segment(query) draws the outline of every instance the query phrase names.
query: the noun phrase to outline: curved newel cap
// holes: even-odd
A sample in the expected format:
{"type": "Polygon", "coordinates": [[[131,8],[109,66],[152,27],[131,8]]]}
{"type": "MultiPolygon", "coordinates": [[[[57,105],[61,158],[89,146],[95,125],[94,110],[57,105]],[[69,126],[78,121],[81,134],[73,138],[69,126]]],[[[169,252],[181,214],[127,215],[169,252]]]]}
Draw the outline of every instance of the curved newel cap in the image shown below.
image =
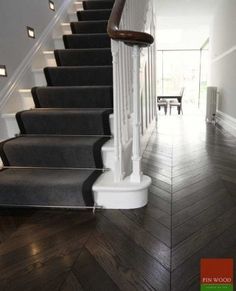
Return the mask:
{"type": "Polygon", "coordinates": [[[146,47],[151,45],[154,41],[154,40],[153,36],[147,33],[143,32],[134,31],[126,30],[119,30],[119,25],[121,20],[122,14],[126,1],[127,0],[116,0],[112,9],[112,11],[108,22],[107,31],[111,39],[122,41],[129,45],[134,46],[132,45],[137,45],[141,47],[146,47]]]}

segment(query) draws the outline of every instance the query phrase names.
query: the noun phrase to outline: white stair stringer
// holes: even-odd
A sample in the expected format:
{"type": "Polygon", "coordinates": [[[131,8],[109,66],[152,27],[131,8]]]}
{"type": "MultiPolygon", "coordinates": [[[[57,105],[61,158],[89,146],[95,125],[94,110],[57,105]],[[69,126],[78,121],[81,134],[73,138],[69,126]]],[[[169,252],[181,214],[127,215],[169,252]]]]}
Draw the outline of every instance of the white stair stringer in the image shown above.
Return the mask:
{"type": "Polygon", "coordinates": [[[46,62],[45,66],[50,67],[54,67],[58,66],[56,64],[55,56],[54,55],[54,51],[43,51],[43,53],[45,60],[45,64],[46,62]]]}
{"type": "Polygon", "coordinates": [[[37,84],[37,86],[45,86],[47,85],[46,78],[44,72],[44,70],[42,69],[32,69],[33,77],[34,75],[35,84],[37,84]]]}
{"type": "Polygon", "coordinates": [[[15,115],[15,113],[5,113],[1,114],[2,119],[4,120],[7,132],[8,139],[13,137],[20,132],[15,115]]]}
{"type": "Polygon", "coordinates": [[[63,40],[61,36],[53,36],[54,48],[57,49],[65,49],[63,40]]]}
{"type": "Polygon", "coordinates": [[[18,91],[22,100],[23,108],[24,109],[34,108],[35,107],[31,92],[31,89],[19,89],[18,91]]]}

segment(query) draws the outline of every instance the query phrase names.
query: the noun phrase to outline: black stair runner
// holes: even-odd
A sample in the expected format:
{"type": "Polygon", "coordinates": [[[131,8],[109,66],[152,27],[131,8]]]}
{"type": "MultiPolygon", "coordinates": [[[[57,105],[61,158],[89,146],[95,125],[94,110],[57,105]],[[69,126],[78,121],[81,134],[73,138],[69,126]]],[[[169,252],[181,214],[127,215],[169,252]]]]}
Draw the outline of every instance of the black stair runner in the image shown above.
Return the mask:
{"type": "Polygon", "coordinates": [[[109,116],[112,112],[113,103],[112,88],[112,61],[110,45],[110,40],[106,32],[107,23],[114,1],[83,1],[84,11],[77,11],[78,22],[71,22],[72,35],[64,35],[63,39],[66,49],[54,50],[57,67],[48,67],[44,69],[47,85],[46,87],[32,87],[32,94],[36,109],[17,112],[16,117],[20,130],[19,136],[0,143],[0,155],[5,166],[0,172],[0,206],[25,206],[76,207],[93,206],[94,202],[92,190],[92,185],[102,172],[103,165],[101,154],[101,147],[110,137],[109,116]]]}

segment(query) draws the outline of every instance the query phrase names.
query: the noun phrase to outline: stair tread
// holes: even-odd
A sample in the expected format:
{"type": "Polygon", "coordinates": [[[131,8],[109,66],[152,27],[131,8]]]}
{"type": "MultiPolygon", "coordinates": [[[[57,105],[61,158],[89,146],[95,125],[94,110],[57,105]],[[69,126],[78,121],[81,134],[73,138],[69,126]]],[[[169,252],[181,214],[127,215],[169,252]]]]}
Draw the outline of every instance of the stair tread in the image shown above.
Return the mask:
{"type": "Polygon", "coordinates": [[[76,12],[98,12],[98,11],[99,10],[99,13],[101,11],[112,11],[112,9],[110,8],[102,8],[100,9],[96,9],[83,10],[79,10],[76,12]]]}
{"type": "Polygon", "coordinates": [[[88,114],[86,113],[95,114],[101,114],[111,109],[112,108],[34,108],[36,109],[31,109],[18,112],[18,113],[41,114],[46,114],[44,113],[53,114],[51,113],[60,114],[75,114],[73,113],[80,114],[88,114]]]}
{"type": "Polygon", "coordinates": [[[77,11],[77,13],[81,13],[96,12],[94,13],[103,12],[110,12],[113,10],[109,8],[103,8],[101,9],[95,9],[81,10],[77,11]]]}
{"type": "Polygon", "coordinates": [[[75,24],[77,25],[84,24],[88,23],[87,24],[93,23],[92,24],[98,23],[96,24],[104,23],[108,23],[108,21],[106,20],[84,20],[82,21],[73,21],[69,23],[71,24],[75,24]]]}
{"type": "Polygon", "coordinates": [[[100,153],[102,145],[110,138],[100,136],[95,137],[83,136],[26,136],[21,136],[11,139],[5,141],[0,144],[0,155],[5,166],[46,167],[93,168],[102,168],[103,165],[100,153]]]}
{"type": "Polygon", "coordinates": [[[110,52],[112,50],[109,48],[80,48],[76,49],[77,48],[73,49],[56,49],[55,51],[71,53],[75,53],[90,52],[102,52],[102,51],[106,52],[110,52]]]}
{"type": "Polygon", "coordinates": [[[109,89],[113,87],[110,85],[94,85],[92,86],[55,86],[51,87],[45,86],[34,87],[32,88],[42,89],[46,89],[50,91],[57,90],[62,90],[62,89],[74,91],[76,90],[80,91],[78,90],[89,89],[109,89]]]}
{"type": "Polygon", "coordinates": [[[102,171],[65,169],[48,169],[26,168],[28,169],[20,168],[14,169],[4,169],[0,171],[0,205],[25,206],[57,206],[70,207],[77,206],[92,206],[94,202],[93,203],[92,185],[97,178],[101,173],[102,171]]]}
{"type": "Polygon", "coordinates": [[[34,145],[39,147],[43,147],[45,146],[54,144],[55,147],[62,147],[66,145],[69,146],[85,145],[88,146],[92,145],[100,139],[102,137],[94,136],[72,136],[74,135],[65,136],[61,137],[61,136],[46,135],[36,136],[29,136],[25,135],[27,136],[20,136],[4,141],[4,146],[12,144],[15,145],[34,145]]]}
{"type": "MultiPolygon", "coordinates": [[[[89,32],[88,33],[84,33],[70,34],[66,34],[62,36],[64,37],[75,38],[79,37],[78,38],[94,37],[98,38],[100,37],[104,37],[109,38],[109,36],[107,32],[95,33],[89,32]]],[[[77,23],[76,21],[75,23],[77,23]]]]}

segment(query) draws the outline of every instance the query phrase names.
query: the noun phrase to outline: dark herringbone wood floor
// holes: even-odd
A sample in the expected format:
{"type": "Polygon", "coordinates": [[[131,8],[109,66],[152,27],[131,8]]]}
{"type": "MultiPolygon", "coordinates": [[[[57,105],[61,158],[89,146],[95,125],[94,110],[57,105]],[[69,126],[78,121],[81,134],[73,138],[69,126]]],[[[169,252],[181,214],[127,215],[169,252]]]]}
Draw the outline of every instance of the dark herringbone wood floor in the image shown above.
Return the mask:
{"type": "Polygon", "coordinates": [[[0,290],[33,290],[104,291],[161,290],[192,291],[199,290],[199,260],[204,257],[236,257],[236,139],[212,126],[206,126],[202,120],[175,116],[160,118],[157,130],[153,134],[144,154],[143,165],[144,172],[153,178],[149,193],[149,205],[143,209],[119,211],[108,210],[98,211],[94,218],[90,212],[82,211],[44,210],[0,210],[0,290]]]}

